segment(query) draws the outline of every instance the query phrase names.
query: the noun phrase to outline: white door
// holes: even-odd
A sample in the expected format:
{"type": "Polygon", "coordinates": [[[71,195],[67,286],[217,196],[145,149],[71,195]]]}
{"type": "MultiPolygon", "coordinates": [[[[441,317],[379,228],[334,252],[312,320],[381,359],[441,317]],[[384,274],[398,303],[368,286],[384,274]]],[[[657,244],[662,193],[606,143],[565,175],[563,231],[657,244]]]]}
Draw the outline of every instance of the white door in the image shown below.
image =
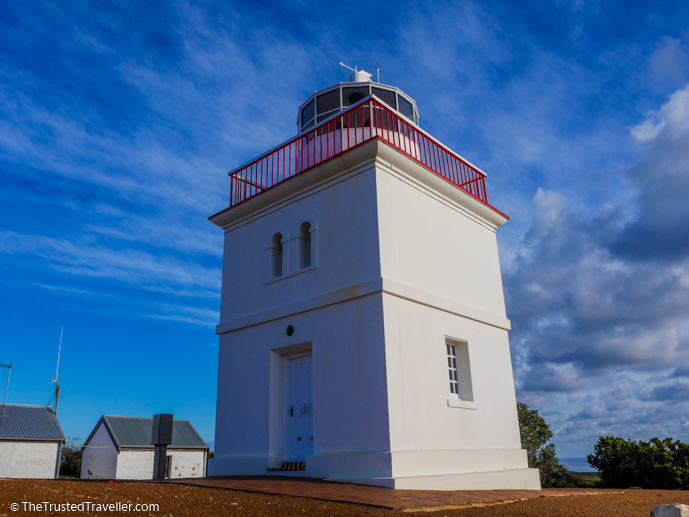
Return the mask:
{"type": "Polygon", "coordinates": [[[313,425],[312,402],[312,356],[286,359],[287,386],[286,409],[286,452],[284,461],[294,461],[299,460],[303,461],[305,457],[313,453],[313,425]]]}

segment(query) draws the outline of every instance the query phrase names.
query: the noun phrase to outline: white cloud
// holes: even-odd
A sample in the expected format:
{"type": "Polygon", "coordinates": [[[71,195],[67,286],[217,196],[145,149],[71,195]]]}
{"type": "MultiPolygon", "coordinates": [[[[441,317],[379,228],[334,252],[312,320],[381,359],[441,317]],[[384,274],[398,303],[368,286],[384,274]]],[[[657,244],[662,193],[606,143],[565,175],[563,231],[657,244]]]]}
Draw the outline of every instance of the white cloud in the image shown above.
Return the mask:
{"type": "Polygon", "coordinates": [[[632,136],[638,141],[643,143],[654,139],[658,136],[665,126],[666,122],[663,120],[657,120],[656,114],[649,114],[649,118],[635,127],[631,129],[632,136]]]}
{"type": "Polygon", "coordinates": [[[622,210],[608,202],[586,214],[575,213],[564,194],[539,189],[533,199],[535,214],[511,269],[504,274],[509,314],[513,321],[512,344],[520,399],[537,400],[559,430],[557,441],[570,451],[606,432],[642,440],[655,436],[687,435],[676,415],[689,411],[688,387],[678,366],[689,363],[689,291],[685,288],[689,272],[689,247],[677,243],[685,240],[686,198],[689,170],[689,85],[673,94],[661,108],[635,129],[635,138],[640,148],[640,161],[626,173],[638,191],[636,215],[631,219],[620,218],[622,210]],[[673,246],[671,253],[662,246],[673,246]]]}
{"type": "Polygon", "coordinates": [[[634,127],[631,131],[634,138],[639,142],[643,144],[656,140],[661,134],[665,130],[669,139],[676,140],[682,140],[686,145],[686,138],[689,137],[689,83],[684,88],[673,93],[668,101],[658,111],[649,113],[646,120],[634,127]]]}

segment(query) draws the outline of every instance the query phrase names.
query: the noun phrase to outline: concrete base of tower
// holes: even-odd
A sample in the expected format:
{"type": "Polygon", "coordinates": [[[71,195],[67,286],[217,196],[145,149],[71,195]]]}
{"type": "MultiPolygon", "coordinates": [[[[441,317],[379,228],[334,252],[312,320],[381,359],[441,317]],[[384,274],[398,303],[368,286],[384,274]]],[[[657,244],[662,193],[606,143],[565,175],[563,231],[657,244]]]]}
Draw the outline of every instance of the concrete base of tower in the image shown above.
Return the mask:
{"type": "Polygon", "coordinates": [[[538,469],[525,468],[521,469],[438,475],[395,477],[363,478],[349,478],[332,480],[342,482],[398,489],[419,490],[502,490],[510,489],[519,490],[537,490],[541,489],[538,469]]]}
{"type": "Polygon", "coordinates": [[[272,475],[317,478],[333,481],[400,489],[423,490],[493,490],[504,489],[541,490],[538,469],[528,468],[525,450],[518,449],[468,449],[464,450],[439,450],[384,452],[360,452],[310,455],[305,458],[305,469],[300,471],[268,471],[268,468],[278,467],[284,459],[280,456],[269,456],[216,458],[209,461],[209,476],[251,475],[272,475]]]}
{"type": "Polygon", "coordinates": [[[463,450],[438,450],[318,455],[308,457],[306,463],[308,475],[336,481],[401,489],[432,490],[483,490],[506,489],[541,490],[538,469],[528,469],[526,451],[519,449],[467,449],[463,450]]]}
{"type": "Polygon", "coordinates": [[[271,458],[267,456],[254,456],[250,457],[234,457],[228,458],[216,457],[208,460],[208,477],[243,475],[266,475],[268,468],[272,466],[271,458]]]}

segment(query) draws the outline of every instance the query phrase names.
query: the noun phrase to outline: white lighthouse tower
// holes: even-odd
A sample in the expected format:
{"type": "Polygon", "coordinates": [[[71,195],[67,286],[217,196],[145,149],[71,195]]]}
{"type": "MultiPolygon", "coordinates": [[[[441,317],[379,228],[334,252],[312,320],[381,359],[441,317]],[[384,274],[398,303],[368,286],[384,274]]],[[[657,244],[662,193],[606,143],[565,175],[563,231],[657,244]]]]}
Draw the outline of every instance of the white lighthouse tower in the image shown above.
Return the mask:
{"type": "Polygon", "coordinates": [[[230,173],[230,207],[209,219],[225,231],[221,309],[215,456],[209,466],[209,475],[296,475],[407,489],[540,489],[538,471],[527,467],[526,452],[521,449],[504,302],[495,230],[509,219],[487,202],[484,173],[419,128],[416,103],[399,89],[370,81],[370,75],[358,70],[348,81],[315,93],[298,109],[298,135],[230,173]]]}

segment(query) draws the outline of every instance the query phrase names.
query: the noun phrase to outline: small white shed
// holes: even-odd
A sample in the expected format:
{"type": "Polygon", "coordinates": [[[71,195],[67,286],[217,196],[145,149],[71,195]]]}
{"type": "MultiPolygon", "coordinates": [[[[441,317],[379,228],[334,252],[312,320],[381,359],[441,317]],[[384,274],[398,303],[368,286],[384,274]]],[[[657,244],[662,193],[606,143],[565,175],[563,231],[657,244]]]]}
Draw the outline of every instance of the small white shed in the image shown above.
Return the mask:
{"type": "Polygon", "coordinates": [[[59,463],[62,446],[65,442],[65,438],[52,407],[41,406],[10,404],[0,404],[0,478],[58,479],[59,463]]]}
{"type": "MultiPolygon", "coordinates": [[[[81,479],[153,479],[154,447],[151,442],[153,418],[146,418],[103,415],[82,448],[83,453],[81,475],[81,479]]],[[[202,477],[206,476],[206,465],[209,448],[189,421],[174,419],[172,444],[167,447],[166,460],[166,478],[181,478],[202,477]]]]}

